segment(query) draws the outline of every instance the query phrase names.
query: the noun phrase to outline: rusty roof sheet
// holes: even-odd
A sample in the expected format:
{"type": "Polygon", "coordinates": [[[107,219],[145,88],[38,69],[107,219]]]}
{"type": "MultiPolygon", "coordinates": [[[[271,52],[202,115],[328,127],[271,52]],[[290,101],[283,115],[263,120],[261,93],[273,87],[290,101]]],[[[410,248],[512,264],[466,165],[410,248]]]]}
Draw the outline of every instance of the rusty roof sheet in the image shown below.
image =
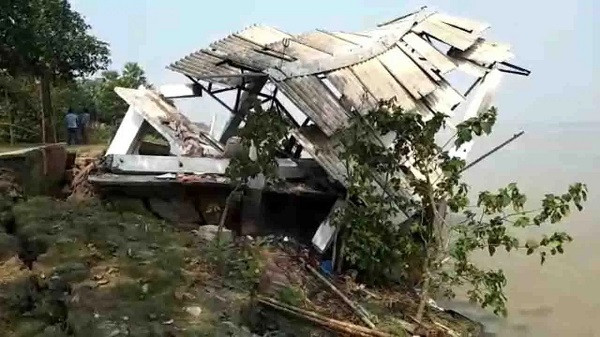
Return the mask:
{"type": "Polygon", "coordinates": [[[189,76],[232,86],[243,83],[241,78],[217,76],[240,74],[244,71],[263,73],[303,112],[314,122],[325,139],[315,143],[311,140],[316,131],[303,135],[304,129],[299,129],[296,136],[307,151],[317,159],[332,176],[337,176],[335,158],[327,156],[330,151],[309,150],[325,146],[326,140],[344,127],[352,113],[364,114],[382,100],[395,99],[396,103],[406,109],[416,109],[426,116],[434,111],[452,115],[453,110],[466,99],[445,78],[446,74],[457,69],[479,77],[484,76],[495,64],[512,58],[509,45],[486,41],[481,34],[490,26],[481,22],[430,11],[424,9],[383,24],[373,29],[359,32],[332,32],[320,30],[295,36],[265,25],[255,25],[213,43],[207,48],[194,53],[172,64],[169,68],[189,76]]]}

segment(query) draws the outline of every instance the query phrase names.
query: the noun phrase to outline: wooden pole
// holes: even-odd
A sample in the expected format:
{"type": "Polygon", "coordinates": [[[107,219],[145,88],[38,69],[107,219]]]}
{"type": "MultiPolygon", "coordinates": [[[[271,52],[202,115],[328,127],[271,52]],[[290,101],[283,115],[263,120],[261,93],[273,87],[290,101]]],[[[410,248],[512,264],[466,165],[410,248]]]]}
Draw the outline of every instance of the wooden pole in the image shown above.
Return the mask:
{"type": "Polygon", "coordinates": [[[284,303],[268,297],[259,296],[258,301],[263,304],[270,307],[287,313],[296,317],[302,318],[334,331],[350,334],[351,336],[372,337],[393,337],[393,335],[387,333],[346,322],[333,319],[311,311],[288,305],[284,303]]]}
{"type": "Polygon", "coordinates": [[[57,143],[57,134],[55,117],[52,108],[50,82],[50,74],[45,69],[39,79],[40,81],[40,97],[41,101],[42,121],[42,126],[43,144],[50,140],[57,143]],[[47,118],[49,118],[49,125],[47,122],[47,118]]]}
{"type": "Polygon", "coordinates": [[[40,108],[40,123],[41,129],[41,143],[45,144],[46,142],[46,133],[45,106],[44,101],[45,95],[44,97],[43,81],[42,77],[38,77],[39,85],[39,93],[41,105],[40,108]]]}
{"type": "Polygon", "coordinates": [[[495,147],[464,167],[461,171],[461,173],[465,171],[478,163],[489,156],[502,148],[515,140],[520,137],[526,132],[524,131],[519,131],[519,132],[515,134],[510,138],[504,142],[499,145],[495,147]]]}
{"type": "Polygon", "coordinates": [[[369,319],[369,315],[367,311],[359,305],[355,303],[351,300],[344,294],[333,284],[310,265],[306,263],[306,268],[322,282],[326,285],[347,304],[356,314],[369,328],[374,329],[375,327],[374,323],[369,319]]]}
{"type": "Polygon", "coordinates": [[[5,88],[4,93],[5,102],[7,110],[7,111],[9,118],[9,141],[11,145],[15,144],[14,123],[14,112],[8,98],[8,92],[5,88]]]}

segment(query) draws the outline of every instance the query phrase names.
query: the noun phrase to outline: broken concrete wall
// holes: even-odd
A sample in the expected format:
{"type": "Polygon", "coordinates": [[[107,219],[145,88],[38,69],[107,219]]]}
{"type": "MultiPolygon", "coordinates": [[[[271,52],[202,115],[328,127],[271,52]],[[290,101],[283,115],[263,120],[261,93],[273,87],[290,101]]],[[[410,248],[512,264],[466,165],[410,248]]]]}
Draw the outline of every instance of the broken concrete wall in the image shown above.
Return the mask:
{"type": "Polygon", "coordinates": [[[64,146],[60,144],[52,144],[48,145],[40,146],[0,154],[0,167],[4,167],[10,169],[16,173],[18,181],[26,195],[57,195],[60,191],[64,182],[67,157],[67,152],[64,146]]]}

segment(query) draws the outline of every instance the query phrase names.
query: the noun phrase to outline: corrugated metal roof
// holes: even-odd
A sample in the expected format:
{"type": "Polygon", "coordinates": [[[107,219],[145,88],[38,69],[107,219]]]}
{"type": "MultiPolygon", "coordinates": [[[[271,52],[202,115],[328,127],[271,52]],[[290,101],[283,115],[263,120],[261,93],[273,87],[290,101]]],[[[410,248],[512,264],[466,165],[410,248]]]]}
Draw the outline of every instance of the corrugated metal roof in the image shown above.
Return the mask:
{"type": "MultiPolygon", "coordinates": [[[[486,41],[481,35],[490,25],[476,21],[422,10],[391,21],[373,29],[356,33],[317,31],[295,36],[267,26],[260,25],[249,27],[214,43],[208,48],[195,53],[171,65],[171,69],[193,77],[202,77],[241,73],[240,68],[247,68],[269,75],[271,81],[302,111],[314,122],[320,133],[316,143],[314,128],[295,130],[298,140],[334,177],[335,157],[329,155],[335,151],[309,150],[326,147],[327,139],[345,127],[349,116],[354,112],[363,113],[373,108],[378,101],[393,99],[405,109],[416,109],[426,115],[436,111],[451,115],[455,107],[466,99],[443,78],[449,72],[458,69],[480,77],[490,71],[493,64],[505,61],[512,57],[509,46],[486,41]],[[321,78],[326,78],[335,89],[331,91],[321,78]],[[445,53],[439,48],[444,43],[449,51],[445,53]]],[[[213,81],[229,85],[236,85],[241,80],[234,78],[220,78],[213,81]]]]}
{"type": "Polygon", "coordinates": [[[298,142],[323,168],[329,175],[332,178],[344,184],[346,171],[344,166],[338,156],[332,141],[317,127],[313,125],[314,126],[306,126],[292,131],[292,134],[298,142]]]}

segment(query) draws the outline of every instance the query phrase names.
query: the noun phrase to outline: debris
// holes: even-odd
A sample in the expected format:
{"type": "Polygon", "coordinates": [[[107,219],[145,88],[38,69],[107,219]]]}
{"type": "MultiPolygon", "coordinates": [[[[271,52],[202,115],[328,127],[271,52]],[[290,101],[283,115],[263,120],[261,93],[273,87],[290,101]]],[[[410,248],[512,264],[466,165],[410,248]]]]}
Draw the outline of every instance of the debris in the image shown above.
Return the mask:
{"type": "Polygon", "coordinates": [[[0,167],[0,195],[9,197],[10,198],[16,198],[22,196],[23,192],[21,187],[18,181],[17,174],[13,170],[8,168],[0,167]]]}
{"type": "MultiPolygon", "coordinates": [[[[262,103],[276,104],[279,113],[288,114],[275,95],[283,95],[307,117],[304,126],[295,125],[282,153],[288,158],[278,161],[280,183],[275,187],[267,183],[261,173],[247,183],[251,190],[242,197],[242,214],[261,215],[263,190],[291,195],[306,193],[312,197],[327,195],[332,204],[346,182],[347,173],[339,158],[337,133],[348,126],[348,115],[361,114],[375,107],[377,102],[395,97],[399,106],[428,114],[432,111],[449,114],[466,98],[449,85],[444,76],[456,67],[477,73],[477,95],[468,111],[476,112],[487,109],[501,70],[499,66],[511,57],[507,47],[486,42],[481,36],[487,24],[420,11],[372,29],[361,35],[317,32],[294,37],[263,26],[253,26],[171,66],[173,70],[187,75],[194,83],[186,88],[194,96],[204,93],[214,98],[218,91],[238,90],[232,116],[220,141],[191,121],[161,94],[149,89],[115,88],[116,93],[131,105],[108,151],[107,164],[100,167],[100,155],[76,157],[70,184],[70,199],[87,199],[96,193],[90,181],[105,179],[106,186],[118,186],[128,191],[145,189],[151,193],[147,204],[162,218],[194,227],[203,222],[195,202],[178,203],[157,198],[156,190],[163,187],[188,191],[199,186],[230,190],[231,181],[225,176],[230,159],[246,156],[254,162],[257,158],[257,143],[245,148],[239,137],[231,137],[258,96],[265,98],[264,86],[269,81],[276,89],[262,103]],[[136,153],[145,123],[149,124],[167,140],[171,156],[143,156],[136,153]],[[310,46],[291,56],[280,53],[289,46],[290,37],[310,46]],[[441,54],[425,34],[447,45],[447,53],[441,54]],[[301,166],[303,153],[312,156],[309,161],[319,164],[301,166]],[[87,179],[102,169],[109,169],[108,174],[87,179]],[[255,49],[257,45],[264,46],[259,54],[255,49]],[[227,87],[215,89],[213,84],[227,87]],[[328,85],[322,79],[326,73],[328,85]]],[[[259,303],[342,333],[358,336],[391,336],[386,332],[376,331],[370,315],[359,302],[366,296],[352,298],[307,263],[297,264],[298,257],[278,248],[261,256],[237,247],[231,230],[223,227],[229,212],[234,215],[233,191],[227,199],[218,225],[206,224],[184,234],[171,232],[160,225],[149,226],[138,218],[125,222],[131,211],[138,212],[146,205],[138,198],[138,210],[121,211],[119,217],[103,212],[107,219],[66,207],[59,212],[20,229],[20,236],[27,236],[27,253],[42,266],[62,267],[66,265],[58,251],[70,254],[64,260],[75,260],[83,267],[62,272],[76,275],[71,281],[48,272],[49,278],[35,268],[26,272],[37,273],[43,282],[75,289],[70,305],[85,306],[82,302],[92,302],[106,292],[90,288],[107,284],[131,286],[137,296],[152,298],[162,304],[160,296],[178,301],[177,310],[183,308],[190,316],[199,317],[205,311],[190,300],[200,297],[186,285],[198,286],[226,275],[244,275],[254,285],[264,266],[261,282],[275,285],[300,308],[269,297],[259,296],[259,303]],[[215,253],[223,268],[189,262],[189,256],[199,256],[197,238],[207,242],[217,240],[232,243],[215,253]],[[133,280],[121,275],[118,267],[98,275],[90,266],[103,262],[107,264],[123,257],[131,258],[119,265],[123,273],[132,272],[133,280]],[[180,290],[172,279],[183,269],[186,287],[180,290]],[[84,218],[74,227],[70,211],[84,218]],[[328,288],[314,290],[314,277],[328,288]],[[93,240],[97,246],[82,245],[81,238],[93,240]],[[74,239],[59,242],[56,232],[74,239]],[[61,219],[47,228],[43,227],[44,221],[61,219]],[[167,283],[173,291],[155,292],[167,283]],[[232,265],[230,274],[224,273],[226,263],[232,265]],[[368,328],[352,323],[360,319],[368,328]],[[256,261],[267,256],[268,262],[256,261]],[[139,274],[149,276],[140,281],[139,274]]],[[[311,241],[321,255],[328,249],[337,233],[330,217],[345,203],[338,199],[324,221],[320,215],[313,228],[320,224],[311,241]]],[[[395,306],[393,297],[361,287],[361,295],[368,294],[368,299],[395,306]]],[[[142,315],[179,329],[169,312],[146,313],[142,315]]],[[[422,323],[434,325],[451,335],[458,334],[455,327],[433,320],[422,323]]],[[[295,234],[286,233],[285,237],[271,246],[286,247],[294,244],[295,234]]],[[[331,273],[343,258],[335,255],[339,250],[334,248],[333,263],[323,265],[331,273]]],[[[0,179],[0,191],[17,194],[11,186],[0,179]]],[[[394,318],[405,329],[414,333],[416,328],[400,318],[394,318]]],[[[131,324],[136,318],[135,312],[124,315],[114,314],[131,324]]],[[[107,323],[111,335],[121,334],[123,330],[107,323]]],[[[252,248],[267,241],[249,239],[252,248]]],[[[0,243],[14,243],[0,232],[0,243]]],[[[6,252],[0,252],[1,257],[12,256],[13,246],[6,252]]],[[[234,329],[235,323],[226,321],[222,325],[234,329]]],[[[117,201],[116,210],[127,207],[117,201]]],[[[309,254],[295,252],[304,260],[309,254]]],[[[404,308],[409,318],[414,310],[404,308]]],[[[466,150],[456,155],[466,156],[466,150]]]]}
{"type": "Polygon", "coordinates": [[[322,254],[329,246],[337,230],[336,227],[331,224],[331,221],[335,215],[336,211],[344,207],[345,201],[339,198],[332,207],[330,212],[326,218],[321,224],[315,233],[312,239],[312,242],[315,248],[322,254]]]}
{"type": "Polygon", "coordinates": [[[313,312],[288,305],[274,299],[262,296],[258,296],[258,300],[260,303],[277,310],[284,312],[293,316],[307,320],[332,330],[352,336],[373,337],[373,336],[380,337],[393,337],[393,335],[379,331],[367,328],[346,322],[335,320],[313,312]]]}
{"type": "Polygon", "coordinates": [[[198,224],[201,222],[201,218],[194,205],[191,201],[181,200],[167,200],[155,197],[148,199],[148,204],[151,210],[161,218],[175,224],[184,223],[194,223],[198,224]]]}
{"type": "MultiPolygon", "coordinates": [[[[199,227],[193,232],[199,237],[206,241],[213,241],[218,235],[219,230],[219,226],[215,225],[204,225],[199,227]]],[[[227,242],[231,242],[233,239],[233,234],[231,230],[224,228],[223,227],[220,236],[221,241],[227,242]]]]}
{"type": "Polygon", "coordinates": [[[446,326],[439,322],[435,321],[432,323],[443,329],[449,336],[454,337],[460,337],[460,335],[455,331],[446,326]]]}
{"type": "MultiPolygon", "coordinates": [[[[142,88],[134,89],[116,87],[115,92],[135,109],[128,111],[128,114],[141,114],[145,120],[169,142],[171,152],[176,155],[193,156],[202,157],[207,147],[222,152],[222,146],[206,132],[193,123],[184,115],[178,112],[176,108],[170,104],[154,90],[142,88]]],[[[119,128],[115,140],[119,135],[119,133],[138,133],[141,127],[141,123],[136,130],[127,130],[119,128]]],[[[116,147],[111,144],[107,153],[111,154],[116,153],[116,147]]],[[[130,148],[136,144],[120,144],[119,148],[130,148]]],[[[136,139],[129,139],[133,141],[136,139]]]]}
{"type": "Polygon", "coordinates": [[[187,313],[195,317],[199,317],[202,313],[202,309],[198,306],[192,306],[190,307],[186,307],[185,310],[187,313]]]}
{"type": "Polygon", "coordinates": [[[306,264],[306,268],[321,281],[327,286],[347,304],[360,318],[369,328],[374,329],[375,326],[369,317],[370,315],[364,308],[357,304],[352,301],[344,294],[332,283],[311,266],[308,264],[306,264]]]}
{"type": "Polygon", "coordinates": [[[174,173],[163,173],[165,174],[157,175],[156,178],[159,179],[172,180],[176,179],[177,175],[174,173]]]}
{"type": "Polygon", "coordinates": [[[97,283],[99,286],[108,284],[110,281],[107,279],[100,279],[102,280],[98,280],[97,283]]]}
{"type": "Polygon", "coordinates": [[[90,151],[88,152],[78,152],[74,162],[74,166],[70,171],[71,173],[69,189],[70,194],[68,198],[70,199],[79,200],[89,199],[95,195],[95,190],[92,184],[88,181],[88,177],[92,174],[97,171],[103,152],[101,151],[90,151]]]}

